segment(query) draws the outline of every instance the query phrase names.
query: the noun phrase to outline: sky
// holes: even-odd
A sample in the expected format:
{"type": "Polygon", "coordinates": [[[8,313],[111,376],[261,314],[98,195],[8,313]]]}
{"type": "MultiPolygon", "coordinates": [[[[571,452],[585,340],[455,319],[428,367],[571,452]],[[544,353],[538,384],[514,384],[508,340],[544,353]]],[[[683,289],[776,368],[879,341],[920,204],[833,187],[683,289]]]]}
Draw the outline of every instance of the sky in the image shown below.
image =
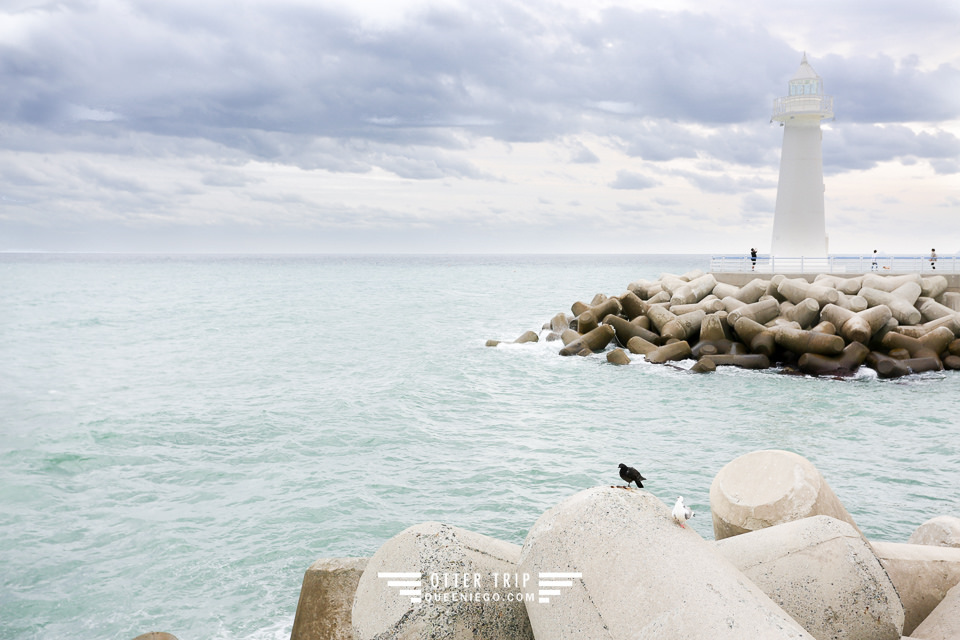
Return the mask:
{"type": "Polygon", "coordinates": [[[786,94],[804,51],[835,103],[836,120],[823,124],[825,210],[831,253],[954,253],[960,251],[960,7],[956,0],[821,0],[764,2],[745,10],[742,0],[654,1],[352,0],[1,0],[0,5],[0,251],[360,253],[684,253],[745,254],[752,246],[769,252],[783,129],[770,119],[773,100],[786,94]]]}

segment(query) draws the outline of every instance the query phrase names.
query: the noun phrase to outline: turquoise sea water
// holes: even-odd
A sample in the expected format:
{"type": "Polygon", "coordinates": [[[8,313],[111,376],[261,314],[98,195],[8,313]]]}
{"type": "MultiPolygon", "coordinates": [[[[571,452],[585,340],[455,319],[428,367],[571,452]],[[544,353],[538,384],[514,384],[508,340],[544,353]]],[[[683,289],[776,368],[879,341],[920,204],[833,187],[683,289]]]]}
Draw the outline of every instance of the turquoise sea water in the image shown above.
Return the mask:
{"type": "Polygon", "coordinates": [[[412,524],[435,519],[520,544],[540,513],[581,488],[618,483],[617,463],[636,465],[649,478],[648,488],[670,505],[679,494],[698,512],[691,525],[712,539],[707,491],[721,466],[743,453],[762,448],[786,448],[812,459],[870,539],[904,541],[923,520],[942,514],[960,515],[960,439],[957,419],[960,375],[947,372],[884,382],[867,373],[843,382],[728,369],[702,377],[637,361],[625,368],[608,365],[603,356],[560,358],[557,343],[484,347],[487,338],[512,339],[598,292],[620,295],[633,279],[707,268],[707,256],[145,256],[1,255],[0,271],[0,639],[104,638],[126,640],[149,630],[166,630],[182,638],[289,638],[303,572],[318,557],[371,555],[383,541],[412,524]]]}

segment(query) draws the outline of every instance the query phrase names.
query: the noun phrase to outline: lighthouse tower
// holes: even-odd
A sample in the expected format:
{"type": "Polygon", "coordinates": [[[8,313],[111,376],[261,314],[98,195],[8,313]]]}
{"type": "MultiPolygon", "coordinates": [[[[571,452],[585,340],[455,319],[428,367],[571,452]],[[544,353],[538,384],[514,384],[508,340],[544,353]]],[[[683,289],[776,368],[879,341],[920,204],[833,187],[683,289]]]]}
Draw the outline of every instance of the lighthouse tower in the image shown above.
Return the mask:
{"type": "Polygon", "coordinates": [[[786,257],[825,257],[827,253],[824,208],[824,188],[822,168],[822,142],[821,120],[833,118],[833,98],[823,94],[822,80],[808,63],[804,53],[799,69],[789,82],[789,96],[774,99],[772,120],[780,121],[784,131],[771,249],[771,255],[786,257]]]}

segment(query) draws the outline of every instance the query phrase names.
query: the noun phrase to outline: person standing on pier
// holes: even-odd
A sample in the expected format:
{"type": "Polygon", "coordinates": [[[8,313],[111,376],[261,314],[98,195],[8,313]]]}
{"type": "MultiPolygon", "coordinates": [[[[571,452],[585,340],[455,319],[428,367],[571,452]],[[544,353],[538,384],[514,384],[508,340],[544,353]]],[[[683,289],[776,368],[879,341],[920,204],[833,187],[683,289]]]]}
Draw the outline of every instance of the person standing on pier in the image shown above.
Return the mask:
{"type": "Polygon", "coordinates": [[[871,270],[874,271],[878,270],[877,254],[877,250],[875,248],[873,251],[873,261],[871,266],[871,270]]]}
{"type": "Polygon", "coordinates": [[[931,268],[935,270],[936,268],[935,264],[937,259],[937,255],[936,254],[935,249],[931,249],[930,261],[931,267],[931,268]]]}
{"type": "Polygon", "coordinates": [[[751,255],[751,270],[754,270],[755,268],[756,261],[757,257],[757,249],[752,247],[750,251],[751,255]]]}

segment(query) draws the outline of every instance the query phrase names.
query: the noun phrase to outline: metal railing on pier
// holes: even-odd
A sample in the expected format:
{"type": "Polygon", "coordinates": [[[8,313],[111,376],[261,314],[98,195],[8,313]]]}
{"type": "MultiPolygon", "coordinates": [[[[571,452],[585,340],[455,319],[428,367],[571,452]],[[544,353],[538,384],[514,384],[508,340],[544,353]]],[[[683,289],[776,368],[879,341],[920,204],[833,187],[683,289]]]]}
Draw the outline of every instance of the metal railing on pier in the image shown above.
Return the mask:
{"type": "Polygon", "coordinates": [[[874,255],[832,255],[825,257],[784,257],[765,255],[758,255],[755,260],[748,255],[710,256],[710,271],[718,273],[745,273],[753,271],[761,273],[804,273],[861,274],[875,272],[880,274],[923,273],[930,275],[960,273],[960,255],[937,256],[935,260],[929,255],[874,255]]]}

